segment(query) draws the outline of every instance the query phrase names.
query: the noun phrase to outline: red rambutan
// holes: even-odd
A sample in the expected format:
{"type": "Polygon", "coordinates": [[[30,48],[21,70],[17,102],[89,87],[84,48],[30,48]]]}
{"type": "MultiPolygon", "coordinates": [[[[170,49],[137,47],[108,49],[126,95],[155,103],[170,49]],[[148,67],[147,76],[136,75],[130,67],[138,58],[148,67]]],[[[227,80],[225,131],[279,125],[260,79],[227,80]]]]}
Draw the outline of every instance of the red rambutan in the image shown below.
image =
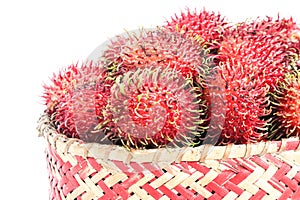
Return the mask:
{"type": "Polygon", "coordinates": [[[52,85],[48,86],[44,86],[45,90],[44,95],[45,102],[47,106],[47,111],[53,120],[57,128],[58,132],[73,138],[79,138],[88,141],[97,136],[93,133],[95,127],[100,123],[103,118],[101,116],[102,109],[107,103],[110,93],[110,88],[111,84],[107,81],[107,74],[104,68],[91,64],[83,64],[80,68],[78,64],[70,66],[61,71],[58,75],[54,75],[52,79],[52,85]]]}
{"type": "Polygon", "coordinates": [[[195,38],[202,46],[207,45],[213,48],[218,48],[218,44],[223,40],[223,38],[228,31],[229,27],[229,23],[225,21],[224,17],[222,17],[220,13],[216,14],[217,13],[207,11],[204,9],[199,12],[195,11],[191,11],[190,9],[187,9],[186,12],[181,12],[181,15],[178,17],[175,13],[175,17],[172,17],[170,21],[167,21],[167,23],[164,27],[172,31],[180,32],[182,34],[186,34],[190,37],[195,38]]]}
{"type": "Polygon", "coordinates": [[[119,76],[116,80],[116,82],[112,88],[112,96],[106,110],[107,118],[112,120],[107,125],[111,130],[111,137],[115,144],[121,144],[126,147],[131,148],[153,148],[172,145],[180,146],[185,145],[195,145],[195,136],[199,136],[204,130],[199,128],[204,122],[202,115],[206,115],[200,108],[201,103],[197,97],[194,87],[171,68],[151,67],[143,69],[139,68],[135,70],[126,72],[123,76],[119,76]]]}
{"type": "MultiPolygon", "coordinates": [[[[273,21],[271,17],[266,20],[260,21],[252,21],[249,23],[241,23],[234,27],[220,45],[219,54],[218,56],[220,73],[226,85],[225,91],[226,101],[226,110],[225,123],[219,140],[221,144],[254,142],[266,139],[268,123],[271,120],[265,117],[271,113],[269,93],[277,90],[278,84],[284,80],[284,76],[289,71],[289,67],[290,60],[286,60],[289,56],[298,51],[296,42],[291,35],[297,28],[291,20],[279,20],[273,21]]],[[[213,95],[221,95],[213,89],[209,91],[213,95]]]]}
{"type": "Polygon", "coordinates": [[[114,72],[114,74],[119,75],[125,73],[130,69],[143,68],[151,66],[157,66],[174,67],[178,73],[180,73],[184,78],[193,80],[200,84],[203,78],[203,74],[210,62],[209,56],[198,43],[189,38],[185,37],[179,33],[171,32],[162,28],[158,28],[154,30],[141,30],[137,33],[129,33],[125,35],[117,37],[115,41],[112,41],[108,48],[104,53],[101,59],[105,62],[106,65],[111,66],[110,70],[114,72]]]}
{"type": "MultiPolygon", "coordinates": [[[[268,87],[263,87],[257,74],[251,74],[245,73],[250,66],[245,65],[236,62],[234,66],[232,66],[230,61],[225,63],[221,63],[218,67],[221,75],[225,83],[225,91],[210,89],[210,95],[217,96],[224,92],[223,96],[226,98],[222,101],[220,107],[226,105],[225,120],[223,115],[221,118],[224,122],[220,136],[219,141],[220,144],[225,144],[230,143],[241,144],[251,142],[257,142],[266,139],[267,127],[268,121],[261,118],[271,113],[268,109],[269,99],[267,95],[269,90],[268,87]]],[[[214,116],[216,113],[212,113],[214,116]]]]}
{"type": "Polygon", "coordinates": [[[272,102],[271,106],[273,107],[273,111],[271,116],[272,120],[270,123],[271,126],[270,131],[269,138],[278,140],[279,139],[286,138],[294,136],[299,137],[300,135],[300,75],[300,70],[286,74],[285,80],[280,84],[278,89],[271,96],[272,102]]]}
{"type": "MultiPolygon", "coordinates": [[[[238,50],[240,50],[247,55],[246,58],[249,58],[249,54],[252,53],[250,57],[252,60],[261,56],[266,61],[259,60],[262,67],[268,68],[267,74],[273,71],[274,68],[279,67],[279,70],[288,70],[285,68],[293,68],[299,64],[300,44],[300,28],[292,18],[287,19],[278,17],[279,18],[275,19],[271,17],[267,17],[263,19],[259,18],[239,23],[230,29],[225,42],[227,49],[223,50],[223,54],[227,51],[228,56],[229,55],[236,52],[232,52],[232,47],[235,47],[238,43],[238,50]],[[246,44],[242,42],[246,40],[246,44]],[[261,42],[261,46],[257,44],[261,42]],[[248,52],[244,51],[248,48],[248,52]],[[270,65],[273,65],[270,70],[270,65]]],[[[277,72],[277,76],[275,77],[281,76],[281,82],[285,71],[277,72]]],[[[269,75],[272,77],[274,73],[269,75]]]]}

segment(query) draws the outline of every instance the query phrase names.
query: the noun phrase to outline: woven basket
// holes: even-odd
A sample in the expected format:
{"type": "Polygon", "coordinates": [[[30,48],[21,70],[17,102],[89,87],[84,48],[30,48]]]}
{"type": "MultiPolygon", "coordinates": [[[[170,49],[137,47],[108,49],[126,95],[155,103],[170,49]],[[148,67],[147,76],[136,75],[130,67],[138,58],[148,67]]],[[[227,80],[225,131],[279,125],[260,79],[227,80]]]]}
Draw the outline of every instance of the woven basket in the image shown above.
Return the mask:
{"type": "Polygon", "coordinates": [[[107,199],[214,199],[300,199],[300,143],[299,138],[291,138],[286,140],[263,142],[255,144],[219,146],[204,145],[196,148],[181,148],[146,150],[130,152],[121,147],[112,145],[86,144],[82,140],[68,138],[56,132],[46,114],[40,118],[38,130],[47,142],[46,150],[50,184],[50,199],[84,200],[107,199]]]}

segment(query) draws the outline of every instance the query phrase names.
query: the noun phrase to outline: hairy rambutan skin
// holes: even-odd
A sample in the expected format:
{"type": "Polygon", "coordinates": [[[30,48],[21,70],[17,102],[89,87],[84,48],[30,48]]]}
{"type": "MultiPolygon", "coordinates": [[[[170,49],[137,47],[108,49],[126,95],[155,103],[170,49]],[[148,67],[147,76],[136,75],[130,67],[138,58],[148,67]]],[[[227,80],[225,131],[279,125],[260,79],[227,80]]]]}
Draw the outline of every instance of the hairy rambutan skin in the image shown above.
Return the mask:
{"type": "MultiPolygon", "coordinates": [[[[227,111],[226,110],[225,122],[220,139],[220,144],[255,142],[266,139],[268,124],[270,120],[266,117],[271,113],[269,94],[277,90],[278,84],[284,80],[284,76],[291,68],[290,64],[297,56],[298,52],[297,41],[294,34],[298,31],[298,27],[291,20],[279,19],[274,21],[271,17],[264,20],[257,20],[241,23],[231,29],[220,45],[218,59],[220,72],[226,84],[225,94],[227,111]]],[[[209,91],[214,95],[221,95],[213,89],[209,91]]]]}
{"type": "Polygon", "coordinates": [[[120,36],[115,39],[104,53],[101,59],[107,66],[111,66],[111,70],[116,75],[120,75],[127,72],[129,70],[139,68],[145,68],[151,66],[157,66],[174,67],[185,79],[191,79],[199,84],[203,80],[202,76],[210,63],[209,55],[205,51],[197,42],[180,34],[181,33],[174,32],[161,28],[149,30],[142,29],[135,33],[129,33],[126,35],[120,36]]]}
{"type": "Polygon", "coordinates": [[[199,12],[196,9],[192,12],[188,7],[185,12],[181,12],[180,16],[176,15],[170,19],[164,27],[172,31],[179,32],[188,36],[194,38],[198,41],[200,45],[204,46],[205,45],[210,47],[211,49],[218,48],[218,44],[223,40],[223,38],[228,31],[230,26],[229,24],[221,14],[207,11],[204,9],[199,12]]]}
{"type": "Polygon", "coordinates": [[[221,64],[217,67],[223,80],[225,83],[225,89],[223,90],[216,89],[212,86],[209,91],[215,100],[217,96],[223,95],[223,99],[221,99],[217,102],[215,104],[219,103],[219,106],[225,107],[225,115],[218,116],[219,113],[212,113],[216,119],[222,120],[224,123],[217,143],[221,145],[225,145],[230,143],[241,144],[252,142],[257,142],[266,139],[268,121],[260,118],[267,115],[271,112],[268,110],[269,100],[267,94],[269,90],[265,87],[262,87],[260,82],[257,78],[255,74],[251,74],[243,73],[249,66],[238,63],[234,66],[229,63],[219,63],[221,64]]]}
{"type": "Polygon", "coordinates": [[[271,96],[271,106],[273,107],[273,111],[270,116],[271,118],[270,127],[269,139],[274,139],[276,140],[284,138],[293,137],[293,136],[298,137],[300,136],[300,70],[286,74],[284,81],[280,84],[278,88],[271,96]]]}
{"type": "MultiPolygon", "coordinates": [[[[248,39],[236,38],[238,39],[230,39],[222,44],[220,49],[219,56],[221,63],[227,63],[232,66],[240,64],[250,66],[244,68],[240,73],[248,74],[254,78],[255,77],[260,80],[261,87],[269,87],[271,91],[277,87],[277,83],[283,81],[284,75],[288,69],[285,63],[286,50],[281,42],[275,38],[271,36],[265,35],[267,36],[260,36],[248,39]]],[[[236,74],[232,72],[228,72],[229,77],[236,74]]]]}
{"type": "MultiPolygon", "coordinates": [[[[95,140],[96,134],[93,134],[94,129],[98,124],[102,122],[102,109],[107,103],[110,93],[110,88],[112,83],[107,80],[107,73],[105,69],[92,63],[85,63],[80,66],[76,65],[71,65],[58,73],[60,74],[52,76],[52,84],[48,86],[44,86],[45,90],[44,95],[45,102],[47,106],[47,112],[53,120],[58,132],[72,138],[79,138],[86,141],[95,140]]],[[[100,137],[98,132],[98,138],[100,137]]]]}
{"type": "Polygon", "coordinates": [[[45,102],[45,104],[47,108],[46,112],[50,115],[54,113],[58,105],[67,93],[71,90],[72,86],[72,83],[71,83],[74,78],[74,77],[78,72],[77,65],[71,65],[66,68],[61,70],[56,74],[53,74],[50,81],[53,83],[48,85],[46,84],[43,85],[44,89],[43,98],[45,102]]]}
{"type": "Polygon", "coordinates": [[[110,128],[111,132],[110,137],[115,144],[121,144],[129,149],[133,148],[135,149],[156,148],[166,146],[176,146],[195,145],[194,141],[195,137],[200,135],[205,130],[198,128],[204,123],[203,116],[205,112],[199,109],[202,103],[197,97],[196,88],[192,87],[188,81],[178,75],[175,71],[170,68],[160,67],[151,67],[143,69],[139,68],[138,69],[126,72],[123,76],[119,76],[111,90],[112,94],[109,104],[106,109],[107,119],[111,121],[106,124],[106,128],[110,128]]]}
{"type": "MultiPolygon", "coordinates": [[[[263,19],[259,18],[239,23],[235,26],[231,27],[225,39],[225,45],[229,40],[236,42],[230,45],[234,47],[237,42],[241,46],[245,46],[249,50],[249,46],[252,47],[253,55],[260,56],[263,50],[253,43],[263,42],[260,40],[266,40],[267,44],[262,47],[266,52],[265,55],[268,60],[260,64],[269,66],[272,60],[272,56],[276,56],[273,59],[275,61],[274,68],[278,66],[287,68],[295,68],[295,66],[299,64],[300,42],[300,28],[292,18],[287,19],[285,18],[281,18],[278,16],[277,20],[271,17],[267,17],[263,19]],[[250,41],[254,41],[251,43],[241,44],[241,41],[250,41]]],[[[286,71],[282,72],[279,74],[283,75],[286,71]]],[[[227,50],[230,51],[231,47],[227,50]]],[[[228,52],[229,55],[232,52],[228,52]]],[[[282,82],[282,76],[281,79],[282,82]]]]}

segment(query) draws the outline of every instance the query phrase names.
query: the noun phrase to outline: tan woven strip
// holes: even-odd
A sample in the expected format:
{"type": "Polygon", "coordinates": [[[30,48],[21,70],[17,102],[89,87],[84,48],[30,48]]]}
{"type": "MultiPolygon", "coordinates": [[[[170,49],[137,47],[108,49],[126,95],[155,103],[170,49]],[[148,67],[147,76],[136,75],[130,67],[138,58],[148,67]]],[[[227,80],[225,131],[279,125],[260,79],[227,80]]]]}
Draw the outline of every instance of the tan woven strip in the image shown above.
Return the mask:
{"type": "Polygon", "coordinates": [[[177,155],[176,160],[175,158],[175,163],[180,163],[181,162],[184,155],[187,150],[187,147],[183,147],[177,155]]]}
{"type": "Polygon", "coordinates": [[[291,166],[296,165],[294,164],[300,165],[300,152],[298,151],[294,152],[296,151],[285,151],[287,152],[283,152],[279,154],[275,154],[274,156],[287,163],[291,166]]]}
{"type": "Polygon", "coordinates": [[[200,149],[204,147],[202,145],[201,147],[193,149],[191,148],[187,148],[185,152],[182,156],[182,161],[199,161],[201,157],[201,151],[200,149]]]}
{"type": "Polygon", "coordinates": [[[169,173],[164,173],[164,174],[152,182],[150,183],[150,187],[151,186],[156,189],[157,188],[164,184],[168,181],[173,178],[173,175],[169,173]]]}
{"type": "Polygon", "coordinates": [[[226,196],[224,196],[222,200],[232,200],[237,198],[239,196],[237,194],[232,191],[228,192],[226,196]]]}
{"type": "Polygon", "coordinates": [[[226,161],[229,157],[231,152],[232,144],[228,144],[226,147],[225,152],[224,152],[222,160],[226,161]]]}
{"type": "Polygon", "coordinates": [[[170,200],[170,198],[166,196],[164,196],[159,199],[160,200],[170,200]]]}
{"type": "Polygon", "coordinates": [[[208,198],[213,195],[206,189],[202,186],[197,183],[192,183],[194,184],[190,185],[190,187],[205,198],[208,198]]]}
{"type": "Polygon", "coordinates": [[[244,157],[246,158],[250,158],[248,157],[252,156],[252,146],[254,145],[246,144],[246,151],[244,157]]]}
{"type": "Polygon", "coordinates": [[[203,186],[205,186],[218,176],[218,173],[216,171],[212,170],[210,170],[203,178],[198,181],[199,184],[203,186]]]}
{"type": "Polygon", "coordinates": [[[268,151],[270,145],[270,141],[269,141],[265,142],[265,144],[263,150],[262,150],[260,154],[259,152],[259,156],[265,155],[268,151]]]}
{"type": "Polygon", "coordinates": [[[256,183],[257,186],[261,188],[269,194],[269,198],[272,199],[277,199],[281,196],[281,192],[280,192],[273,187],[266,181],[262,179],[258,179],[256,183]]]}
{"type": "Polygon", "coordinates": [[[243,189],[244,189],[252,194],[254,194],[258,192],[259,190],[259,188],[253,184],[263,175],[264,171],[264,169],[260,167],[257,167],[248,177],[237,185],[243,189]]]}
{"type": "Polygon", "coordinates": [[[187,187],[191,185],[195,182],[196,182],[196,180],[203,176],[203,173],[202,173],[198,171],[195,172],[191,175],[185,180],[181,183],[182,186],[187,187]]]}
{"type": "Polygon", "coordinates": [[[238,200],[242,200],[249,199],[253,196],[250,192],[246,191],[244,191],[240,196],[235,199],[238,200]]]}
{"type": "Polygon", "coordinates": [[[281,145],[278,151],[278,153],[280,153],[284,151],[287,145],[287,141],[289,140],[286,139],[282,139],[281,141],[281,145]]]}
{"type": "Polygon", "coordinates": [[[89,189],[89,191],[87,191],[87,193],[82,196],[82,199],[87,199],[87,200],[99,198],[99,197],[103,196],[103,190],[92,181],[91,180],[90,178],[88,178],[84,179],[84,181],[85,183],[89,189]]]}
{"type": "Polygon", "coordinates": [[[286,177],[290,178],[288,179],[293,179],[296,175],[296,174],[300,172],[300,165],[293,165],[291,169],[286,175],[286,177]]]}
{"type": "Polygon", "coordinates": [[[76,188],[73,192],[68,194],[67,196],[67,200],[73,200],[78,197],[78,196],[86,191],[88,191],[88,188],[87,187],[81,179],[78,174],[75,174],[74,177],[78,183],[79,185],[80,186],[76,188]]]}
{"type": "Polygon", "coordinates": [[[184,172],[180,172],[178,173],[177,173],[175,177],[174,177],[169,181],[165,184],[166,187],[170,189],[172,189],[183,182],[183,181],[189,177],[189,174],[183,173],[184,172]]]}
{"type": "Polygon", "coordinates": [[[137,195],[135,194],[131,196],[127,199],[130,200],[140,200],[140,197],[137,195]]]}
{"type": "Polygon", "coordinates": [[[277,171],[278,169],[276,166],[272,165],[271,164],[261,177],[261,179],[264,179],[266,181],[270,180],[274,175],[277,171]]]}
{"type": "Polygon", "coordinates": [[[144,190],[139,188],[138,186],[134,185],[131,187],[131,191],[133,192],[141,198],[139,199],[155,200],[152,196],[148,195],[148,193],[144,190]]]}
{"type": "Polygon", "coordinates": [[[209,152],[210,154],[213,148],[213,146],[208,144],[206,144],[205,146],[204,144],[203,152],[202,150],[201,156],[199,161],[202,162],[204,162],[209,152]]]}
{"type": "Polygon", "coordinates": [[[107,171],[109,170],[103,169],[101,170],[94,175],[93,176],[91,179],[94,183],[96,183],[105,177],[111,172],[107,171]]]}
{"type": "Polygon", "coordinates": [[[135,185],[140,186],[144,185],[145,184],[151,180],[155,177],[153,174],[150,173],[148,174],[141,179],[135,183],[135,185]]]}
{"type": "Polygon", "coordinates": [[[104,183],[109,187],[113,186],[114,185],[120,181],[123,181],[127,179],[127,175],[123,173],[117,173],[113,174],[104,180],[104,183]]]}

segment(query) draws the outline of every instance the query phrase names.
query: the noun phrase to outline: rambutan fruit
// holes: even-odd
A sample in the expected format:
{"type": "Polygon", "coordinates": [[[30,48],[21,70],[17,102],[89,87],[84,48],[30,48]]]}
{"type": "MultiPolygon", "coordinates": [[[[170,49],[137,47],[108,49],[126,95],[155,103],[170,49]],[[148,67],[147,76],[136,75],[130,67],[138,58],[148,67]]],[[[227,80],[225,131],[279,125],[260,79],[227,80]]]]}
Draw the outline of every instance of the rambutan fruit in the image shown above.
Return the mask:
{"type": "Polygon", "coordinates": [[[270,122],[269,139],[276,140],[284,138],[293,137],[299,137],[300,135],[300,76],[300,70],[286,74],[284,81],[280,83],[278,89],[272,94],[271,99],[271,106],[273,107],[273,111],[270,117],[273,120],[270,122]]]}
{"type": "Polygon", "coordinates": [[[172,31],[179,32],[197,40],[201,46],[205,46],[210,48],[212,50],[217,50],[220,43],[225,35],[228,31],[230,25],[220,13],[210,12],[204,9],[199,12],[196,9],[192,12],[188,7],[185,12],[181,12],[180,16],[176,15],[170,19],[164,27],[172,31]]]}
{"type": "MultiPolygon", "coordinates": [[[[241,144],[251,142],[257,142],[266,139],[268,121],[261,118],[271,113],[268,109],[269,99],[267,95],[269,91],[268,87],[263,87],[258,74],[252,73],[245,73],[250,66],[249,66],[236,62],[233,67],[231,62],[220,63],[218,67],[221,75],[225,83],[225,97],[226,109],[225,120],[221,118],[224,122],[223,128],[220,136],[219,143],[222,144],[226,144],[230,143],[241,144]]],[[[220,95],[220,90],[215,91],[212,87],[210,91],[212,95],[220,95]]],[[[220,105],[223,106],[224,102],[220,105]]]]}
{"type": "MultiPolygon", "coordinates": [[[[242,23],[233,29],[231,34],[224,39],[220,46],[218,58],[220,73],[226,84],[225,94],[226,98],[226,111],[225,122],[220,139],[220,144],[255,142],[266,139],[268,128],[268,124],[270,120],[267,116],[271,113],[269,94],[277,90],[278,84],[284,80],[284,76],[290,69],[287,58],[293,48],[297,47],[296,43],[292,44],[289,33],[293,32],[292,29],[296,29],[293,23],[288,23],[284,20],[273,21],[269,17],[268,20],[260,21],[253,21],[249,23],[242,23]]],[[[209,91],[214,95],[219,95],[218,91],[214,92],[213,89],[209,91]]]]}
{"type": "MultiPolygon", "coordinates": [[[[231,28],[224,43],[225,45],[221,45],[223,49],[222,53],[229,55],[238,51],[247,55],[246,58],[254,59],[263,56],[259,63],[263,68],[267,68],[267,74],[268,74],[278,67],[282,72],[276,71],[277,76],[275,77],[281,76],[281,82],[285,72],[299,64],[300,42],[300,28],[292,18],[287,19],[278,17],[276,20],[271,17],[267,17],[263,19],[259,18],[239,23],[231,28]],[[232,50],[234,46],[236,50],[232,50]],[[248,52],[244,51],[248,48],[248,52]],[[270,65],[273,65],[270,70],[270,65]]],[[[274,73],[269,75],[272,77],[274,73]]]]}
{"type": "Polygon", "coordinates": [[[58,105],[67,93],[71,90],[72,90],[72,85],[71,83],[78,71],[77,65],[71,65],[64,69],[62,70],[57,74],[54,73],[50,80],[53,84],[45,84],[43,85],[44,89],[43,98],[45,102],[47,114],[52,115],[56,110],[58,105]]]}
{"type": "MultiPolygon", "coordinates": [[[[102,109],[107,103],[110,93],[110,84],[107,80],[107,73],[104,68],[97,66],[92,63],[88,64],[86,63],[79,67],[78,64],[72,65],[59,72],[59,74],[52,77],[52,85],[48,86],[44,86],[45,90],[44,95],[45,102],[47,106],[47,112],[51,117],[59,133],[63,134],[69,137],[82,139],[86,141],[95,140],[96,134],[93,134],[94,128],[100,123],[103,118],[101,116],[102,109]]],[[[99,138],[99,132],[97,137],[99,138]]]]}
{"type": "Polygon", "coordinates": [[[179,33],[166,30],[162,28],[156,28],[158,29],[148,30],[142,29],[136,33],[129,33],[118,37],[113,41],[111,43],[103,54],[102,58],[107,66],[110,66],[110,70],[116,75],[124,74],[129,70],[139,68],[145,68],[149,66],[172,67],[176,68],[176,71],[181,74],[184,78],[192,80],[200,84],[204,77],[202,77],[210,62],[209,56],[199,44],[193,40],[184,36],[179,33]]]}
{"type": "Polygon", "coordinates": [[[199,129],[204,122],[203,118],[204,111],[200,109],[202,103],[199,99],[194,87],[187,81],[171,68],[162,67],[158,67],[138,68],[127,72],[122,76],[117,77],[116,81],[111,90],[112,96],[106,109],[107,119],[112,120],[105,125],[112,131],[110,137],[115,144],[120,144],[128,148],[137,148],[141,149],[150,148],[156,148],[166,146],[174,146],[195,145],[195,136],[199,136],[206,128],[199,129]]]}
{"type": "MultiPolygon", "coordinates": [[[[285,49],[282,42],[271,36],[265,35],[247,39],[241,38],[232,38],[222,43],[219,54],[220,62],[227,63],[233,67],[239,64],[250,66],[245,68],[239,73],[250,74],[248,75],[254,74],[260,81],[261,87],[269,87],[273,91],[276,87],[278,82],[283,81],[284,75],[288,70],[285,64],[285,58],[286,54],[285,49]]],[[[228,72],[228,75],[236,75],[232,72],[228,72]]]]}

